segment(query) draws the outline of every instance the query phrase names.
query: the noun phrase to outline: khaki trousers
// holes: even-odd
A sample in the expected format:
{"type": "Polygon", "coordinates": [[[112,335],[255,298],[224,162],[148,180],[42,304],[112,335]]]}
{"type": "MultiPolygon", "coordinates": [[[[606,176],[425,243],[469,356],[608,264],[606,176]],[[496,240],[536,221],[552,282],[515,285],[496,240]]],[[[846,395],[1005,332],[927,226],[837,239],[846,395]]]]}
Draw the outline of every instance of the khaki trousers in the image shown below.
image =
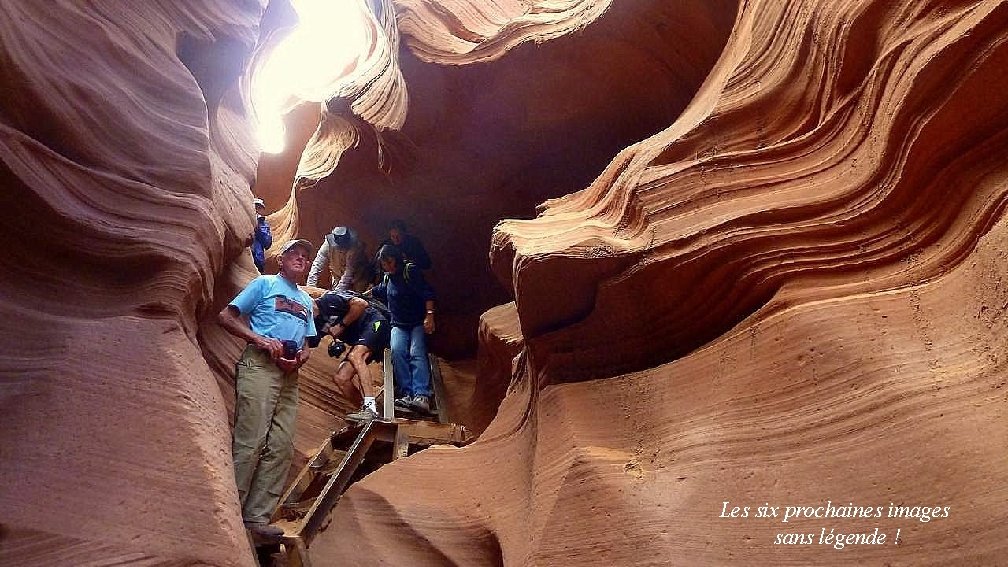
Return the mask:
{"type": "Polygon", "coordinates": [[[293,449],[292,445],[298,401],[297,371],[284,375],[267,353],[249,344],[236,365],[236,394],[235,423],[232,448],[236,482],[242,507],[243,520],[248,523],[268,523],[282,495],[291,462],[293,449]]]}

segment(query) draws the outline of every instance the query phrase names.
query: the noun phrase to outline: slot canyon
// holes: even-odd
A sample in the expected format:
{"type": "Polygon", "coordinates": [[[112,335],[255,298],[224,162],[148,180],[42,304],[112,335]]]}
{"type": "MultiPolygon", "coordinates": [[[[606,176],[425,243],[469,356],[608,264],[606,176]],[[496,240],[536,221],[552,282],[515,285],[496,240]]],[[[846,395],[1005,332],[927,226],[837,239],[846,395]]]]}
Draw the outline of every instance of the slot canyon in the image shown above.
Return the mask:
{"type": "MultiPolygon", "coordinates": [[[[219,326],[217,315],[258,272],[249,253],[257,197],[264,199],[274,233],[266,270],[275,274],[280,244],[297,237],[319,244],[334,224],[354,227],[373,251],[391,220],[404,218],[434,259],[428,279],[438,294],[438,328],[428,344],[443,363],[449,406],[476,439],[464,447],[436,446],[396,460],[350,486],[309,548],[312,565],[474,566],[621,565],[995,565],[1008,560],[1008,492],[998,477],[1008,471],[1008,6],[1003,0],[351,0],[367,24],[365,50],[348,65],[314,52],[308,66],[330,76],[331,93],[284,105],[285,145],[281,153],[260,153],[250,93],[271,52],[299,21],[289,0],[204,0],[143,2],[5,0],[0,15],[0,241],[8,266],[0,274],[0,565],[257,565],[242,523],[231,454],[236,362],[245,344],[219,326]],[[757,508],[878,506],[876,517],[757,517],[757,508]],[[820,543],[820,532],[867,533],[877,528],[890,537],[884,544],[835,546],[820,543]],[[893,507],[945,509],[931,517],[890,517],[893,507]],[[814,544],[781,543],[781,534],[813,534],[814,544]]],[[[295,468],[361,403],[358,392],[333,380],[337,361],[317,352],[300,371],[295,468]]]]}

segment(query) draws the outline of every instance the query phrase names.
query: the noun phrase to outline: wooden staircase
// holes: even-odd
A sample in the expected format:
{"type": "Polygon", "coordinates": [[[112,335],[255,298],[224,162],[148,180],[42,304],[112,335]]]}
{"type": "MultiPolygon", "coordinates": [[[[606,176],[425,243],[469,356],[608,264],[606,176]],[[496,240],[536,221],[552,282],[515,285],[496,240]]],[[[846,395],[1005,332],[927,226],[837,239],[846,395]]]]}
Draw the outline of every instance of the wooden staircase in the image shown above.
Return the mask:
{"type": "MultiPolygon", "coordinates": [[[[430,357],[434,395],[431,419],[418,419],[416,415],[401,411],[398,416],[392,400],[393,380],[390,352],[386,349],[383,366],[384,382],[381,419],[360,423],[351,422],[341,430],[334,431],[309,460],[282,497],[271,522],[285,531],[280,542],[281,549],[265,549],[268,555],[280,550],[288,567],[311,567],[308,548],[316,535],[328,525],[333,508],[350,485],[385,464],[432,445],[447,444],[462,446],[471,441],[472,437],[465,427],[448,421],[442,379],[437,359],[430,357]]],[[[265,548],[258,548],[261,557],[265,548]]]]}

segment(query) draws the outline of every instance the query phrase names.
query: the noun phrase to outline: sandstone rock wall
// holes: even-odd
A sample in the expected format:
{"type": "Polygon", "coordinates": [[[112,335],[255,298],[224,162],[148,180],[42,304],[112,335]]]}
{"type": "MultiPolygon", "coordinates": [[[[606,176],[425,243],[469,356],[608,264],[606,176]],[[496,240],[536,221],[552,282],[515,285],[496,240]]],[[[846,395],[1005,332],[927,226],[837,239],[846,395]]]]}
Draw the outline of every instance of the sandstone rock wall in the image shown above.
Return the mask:
{"type": "MultiPolygon", "coordinates": [[[[801,564],[997,564],[1004,555],[1005,386],[1008,147],[1008,5],[996,0],[903,2],[851,0],[473,2],[396,0],[400,73],[411,100],[398,133],[361,128],[355,149],[340,144],[338,173],[313,186],[292,188],[293,162],[278,158],[276,176],[261,175],[280,236],[318,237],[335,223],[356,224],[373,244],[387,220],[405,217],[432,250],[442,305],[437,349],[470,356],[482,342],[468,419],[486,430],[467,449],[431,449],[382,469],[350,489],[311,551],[314,565],[801,564]],[[779,524],[717,518],[722,503],[816,504],[825,501],[951,506],[947,520],[876,523],[903,532],[901,546],[775,548],[779,524]]],[[[254,275],[246,247],[253,222],[249,186],[258,168],[239,80],[261,38],[262,2],[47,4],[26,1],[5,3],[0,19],[0,239],[10,268],[0,273],[1,384],[0,563],[34,565],[104,563],[253,564],[240,526],[229,455],[230,372],[241,345],[214,325],[214,314],[254,275]]],[[[297,448],[308,452],[354,401],[323,354],[306,366],[297,448]]],[[[815,531],[823,522],[802,521],[793,531],[815,531]]],[[[312,114],[299,136],[310,138],[312,114]]]]}
{"type": "Polygon", "coordinates": [[[235,87],[256,39],[262,4],[214,1],[185,3],[93,3],[5,2],[0,17],[0,195],[4,213],[0,239],[9,267],[0,274],[2,369],[0,456],[0,563],[8,565],[76,565],[118,562],[233,565],[252,563],[239,516],[230,460],[230,431],[223,397],[198,341],[200,319],[217,305],[221,279],[235,260],[249,271],[246,243],[254,222],[248,187],[256,166],[245,109],[235,87]]]}
{"type": "Polygon", "coordinates": [[[1005,500],[996,471],[1005,469],[1005,308],[1004,259],[1008,256],[1005,74],[1008,7],[1002,2],[810,2],[741,2],[727,45],[689,106],[661,132],[622,151],[587,189],[547,202],[535,220],[505,221],[495,229],[491,259],[498,276],[513,290],[524,350],[500,410],[477,443],[463,450],[434,449],[381,470],[347,492],[330,529],[314,546],[323,565],[343,562],[488,565],[747,564],[994,564],[1006,553],[1000,519],[1005,500]],[[865,505],[950,506],[947,519],[774,522],[718,518],[723,503],[819,505],[828,501],[865,505]],[[821,526],[857,531],[902,529],[900,546],[773,546],[777,532],[818,532],[821,526]]]}
{"type": "Polygon", "coordinates": [[[297,194],[300,234],[316,240],[336,223],[354,224],[373,247],[381,240],[388,220],[404,218],[430,251],[435,265],[429,278],[439,293],[439,331],[433,340],[435,351],[455,358],[475,354],[479,313],[513,299],[511,285],[502,286],[486,269],[492,229],[503,218],[533,218],[540,202],[586,187],[620,150],[667,127],[691,101],[724,47],[736,12],[734,2],[573,2],[535,3],[524,13],[517,2],[448,3],[438,9],[412,2],[395,4],[403,12],[399,27],[409,48],[400,55],[401,70],[410,94],[409,109],[401,132],[383,136],[385,169],[377,167],[378,141],[372,136],[362,139],[357,149],[342,156],[338,173],[297,194]],[[444,38],[449,32],[468,39],[458,45],[444,38]]]}

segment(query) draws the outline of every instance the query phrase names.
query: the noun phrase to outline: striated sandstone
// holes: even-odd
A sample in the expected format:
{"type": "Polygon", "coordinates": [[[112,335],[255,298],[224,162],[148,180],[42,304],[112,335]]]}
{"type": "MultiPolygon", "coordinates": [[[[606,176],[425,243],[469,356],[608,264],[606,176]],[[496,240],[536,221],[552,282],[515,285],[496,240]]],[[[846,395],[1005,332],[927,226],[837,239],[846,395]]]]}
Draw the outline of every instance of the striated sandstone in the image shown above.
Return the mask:
{"type": "Polygon", "coordinates": [[[144,3],[125,10],[115,3],[41,3],[6,2],[0,20],[0,202],[5,210],[0,240],[11,267],[0,276],[0,301],[3,371],[0,506],[4,532],[0,539],[0,563],[11,565],[75,565],[127,561],[172,564],[248,565],[252,560],[240,521],[231,467],[228,416],[217,382],[198,342],[199,320],[216,305],[219,281],[235,257],[247,261],[246,242],[254,222],[248,189],[255,163],[245,109],[235,87],[254,44],[262,6],[255,2],[188,2],[186,6],[144,3]]]}
{"type": "Polygon", "coordinates": [[[1003,2],[915,3],[807,1],[742,3],[726,47],[689,106],[661,132],[621,152],[587,189],[545,202],[537,219],[505,221],[495,229],[491,259],[495,272],[513,291],[524,351],[511,390],[479,441],[464,450],[430,450],[372,475],[348,492],[329,532],[315,544],[326,565],[340,562],[497,565],[732,564],[995,564],[1006,553],[1000,518],[1006,497],[994,472],[1005,467],[1005,334],[1006,182],[1006,7],[1003,2]],[[717,518],[723,502],[815,505],[828,500],[876,505],[948,505],[952,515],[940,521],[801,521],[786,530],[778,523],[717,518]],[[901,546],[774,547],[774,534],[835,526],[849,531],[902,528],[901,546]]]}
{"type": "MultiPolygon", "coordinates": [[[[314,565],[445,565],[998,564],[1004,555],[1005,386],[1008,147],[1008,5],[1001,1],[761,0],[746,2],[396,0],[383,3],[370,31],[386,33],[360,65],[366,77],[336,103],[295,106],[291,152],[257,162],[240,77],[289,21],[280,2],[221,2],[134,6],[9,3],[0,18],[0,198],[6,214],[0,237],[11,267],[0,275],[3,353],[0,563],[31,565],[110,563],[252,565],[240,523],[229,455],[232,364],[242,346],[215,326],[214,315],[254,274],[246,247],[252,227],[251,180],[269,203],[278,241],[297,235],[316,241],[334,224],[352,224],[374,245],[388,219],[407,218],[435,256],[432,280],[441,293],[436,351],[471,359],[445,364],[455,384],[450,407],[483,435],[469,448],[433,448],[389,465],[350,488],[311,550],[314,565]],[[723,502],[819,505],[824,502],[951,506],[950,518],[930,521],[766,522],[718,518],[723,502]],[[902,530],[901,546],[774,547],[775,533],[831,528],[902,530]]],[[[333,362],[318,352],[304,370],[297,440],[300,461],[358,400],[348,386],[332,384],[333,362]]]]}
{"type": "Polygon", "coordinates": [[[478,364],[475,386],[471,403],[473,415],[467,423],[477,432],[482,432],[491,421],[501,402],[512,385],[514,377],[519,374],[523,342],[516,309],[513,302],[487,310],[480,318],[478,364]]]}
{"type": "Polygon", "coordinates": [[[342,155],[338,172],[296,195],[300,235],[316,240],[336,223],[353,223],[372,246],[381,240],[387,221],[404,218],[433,254],[434,266],[429,279],[439,293],[439,329],[433,348],[452,357],[473,356],[479,315],[489,307],[512,300],[510,285],[503,287],[486,269],[492,229],[502,218],[532,218],[540,202],[585,187],[620,150],[665,128],[688,105],[721,52],[732,26],[735,8],[733,1],[680,3],[622,2],[604,9],[607,3],[569,2],[572,10],[557,10],[549,21],[536,23],[515,14],[518,3],[455,3],[429,7],[421,19],[417,3],[408,3],[400,28],[410,49],[402,52],[399,63],[411,96],[408,114],[399,134],[362,135],[358,148],[342,155]],[[457,7],[474,28],[482,17],[470,4],[492,11],[500,27],[498,46],[474,49],[464,56],[434,55],[415,45],[424,39],[410,34],[421,24],[432,30],[457,7]],[[535,42],[575,29],[580,30],[540,44],[535,42]],[[378,164],[379,147],[384,164],[378,164]]]}

